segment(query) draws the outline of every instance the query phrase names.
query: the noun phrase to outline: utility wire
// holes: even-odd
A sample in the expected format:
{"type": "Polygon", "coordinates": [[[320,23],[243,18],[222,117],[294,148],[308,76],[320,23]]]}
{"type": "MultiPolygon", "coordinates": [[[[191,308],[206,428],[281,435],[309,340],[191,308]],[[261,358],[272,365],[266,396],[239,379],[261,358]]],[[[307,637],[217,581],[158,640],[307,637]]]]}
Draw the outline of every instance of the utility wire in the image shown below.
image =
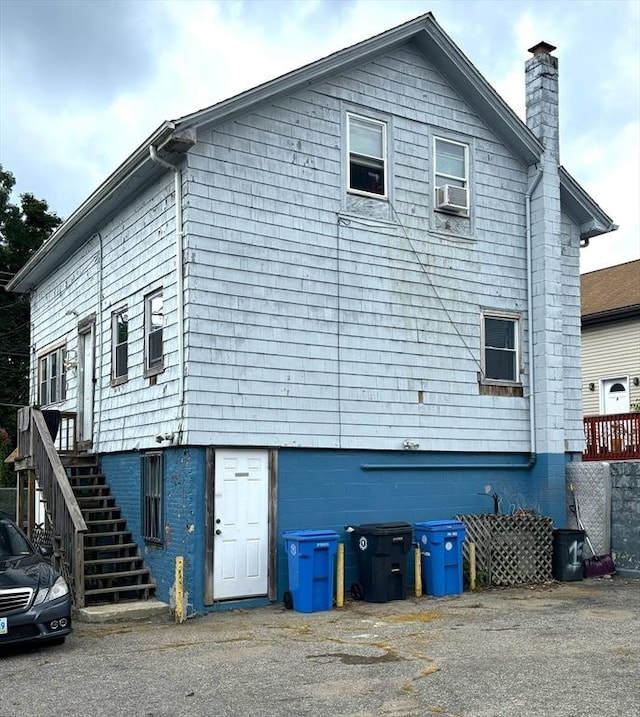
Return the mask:
{"type": "MultiPolygon", "coordinates": [[[[426,266],[408,233],[393,203],[389,200],[389,204],[397,221],[400,226],[408,244],[437,300],[440,304],[449,322],[465,348],[480,371],[482,371],[482,367],[477,357],[467,343],[453,319],[446,304],[439,294],[436,286],[432,280],[426,266]]],[[[350,222],[368,226],[367,222],[361,221],[359,222],[357,218],[350,217],[350,222]]]]}

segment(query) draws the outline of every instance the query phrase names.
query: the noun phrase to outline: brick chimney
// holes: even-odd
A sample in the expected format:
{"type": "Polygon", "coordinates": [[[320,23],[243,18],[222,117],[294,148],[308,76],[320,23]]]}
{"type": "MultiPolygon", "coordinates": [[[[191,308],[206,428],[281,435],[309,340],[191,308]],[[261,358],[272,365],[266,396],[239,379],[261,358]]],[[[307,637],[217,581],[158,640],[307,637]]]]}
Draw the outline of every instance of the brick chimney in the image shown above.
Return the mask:
{"type": "Polygon", "coordinates": [[[527,61],[525,67],[526,91],[526,123],[544,146],[546,158],[559,164],[559,123],[558,100],[558,58],[550,54],[556,47],[543,41],[535,45],[528,50],[533,55],[527,61]]]}
{"type": "Polygon", "coordinates": [[[531,340],[530,360],[531,398],[535,407],[535,428],[539,500],[542,512],[560,523],[565,518],[556,507],[562,504],[565,488],[564,468],[565,440],[574,437],[575,413],[566,418],[569,407],[573,412],[581,400],[575,383],[567,382],[564,377],[579,370],[579,299],[575,296],[568,297],[568,286],[579,287],[578,247],[573,248],[567,257],[563,256],[562,219],[560,193],[559,155],[558,59],[550,54],[556,48],[544,41],[529,49],[532,55],[525,63],[526,101],[526,123],[544,147],[539,160],[529,168],[530,196],[530,261],[531,303],[528,316],[528,329],[531,340]],[[565,432],[568,425],[572,432],[565,432]]]}

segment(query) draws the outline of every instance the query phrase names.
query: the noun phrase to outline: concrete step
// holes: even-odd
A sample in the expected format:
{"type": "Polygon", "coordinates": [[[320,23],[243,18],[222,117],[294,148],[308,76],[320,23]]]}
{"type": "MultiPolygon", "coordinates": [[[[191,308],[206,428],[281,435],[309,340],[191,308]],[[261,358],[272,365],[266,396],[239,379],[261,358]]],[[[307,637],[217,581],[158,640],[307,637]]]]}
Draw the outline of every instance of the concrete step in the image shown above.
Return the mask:
{"type": "Polygon", "coordinates": [[[171,619],[171,610],[168,604],[153,598],[146,600],[136,600],[100,605],[92,605],[79,609],[74,617],[81,622],[98,623],[106,623],[136,620],[148,620],[155,617],[160,618],[164,617],[171,619]]]}

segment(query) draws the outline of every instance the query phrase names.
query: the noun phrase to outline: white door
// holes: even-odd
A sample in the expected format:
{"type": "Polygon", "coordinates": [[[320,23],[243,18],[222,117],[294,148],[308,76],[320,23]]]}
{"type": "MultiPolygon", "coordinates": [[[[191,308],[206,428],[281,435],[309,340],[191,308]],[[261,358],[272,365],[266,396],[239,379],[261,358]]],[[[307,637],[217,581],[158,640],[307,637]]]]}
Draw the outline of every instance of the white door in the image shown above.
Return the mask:
{"type": "Polygon", "coordinates": [[[79,331],[78,338],[78,382],[77,405],[77,425],[78,441],[81,446],[88,447],[92,444],[93,428],[94,382],[94,368],[95,327],[93,323],[79,331]]]}
{"type": "Polygon", "coordinates": [[[215,471],[213,564],[214,568],[213,596],[215,600],[267,595],[268,586],[268,536],[269,490],[268,451],[256,449],[220,449],[215,452],[215,471]]]}
{"type": "Polygon", "coordinates": [[[603,403],[603,415],[607,415],[623,413],[628,413],[630,408],[628,385],[628,381],[626,377],[624,378],[611,379],[602,381],[603,403]]]}

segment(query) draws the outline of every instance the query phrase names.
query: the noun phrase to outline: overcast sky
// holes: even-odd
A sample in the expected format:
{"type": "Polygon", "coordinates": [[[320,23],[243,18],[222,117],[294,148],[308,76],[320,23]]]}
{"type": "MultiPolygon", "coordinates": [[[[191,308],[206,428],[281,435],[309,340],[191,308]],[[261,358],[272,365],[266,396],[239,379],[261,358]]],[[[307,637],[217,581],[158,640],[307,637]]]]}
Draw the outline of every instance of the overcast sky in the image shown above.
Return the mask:
{"type": "Polygon", "coordinates": [[[617,232],[594,239],[581,254],[581,271],[589,271],[640,258],[640,0],[281,0],[0,0],[0,163],[17,177],[17,193],[28,191],[45,200],[62,217],[68,216],[164,119],[173,119],[214,103],[431,10],[438,22],[515,111],[524,118],[524,65],[528,48],[542,39],[557,46],[560,69],[561,162],[620,227],[617,232]]]}

